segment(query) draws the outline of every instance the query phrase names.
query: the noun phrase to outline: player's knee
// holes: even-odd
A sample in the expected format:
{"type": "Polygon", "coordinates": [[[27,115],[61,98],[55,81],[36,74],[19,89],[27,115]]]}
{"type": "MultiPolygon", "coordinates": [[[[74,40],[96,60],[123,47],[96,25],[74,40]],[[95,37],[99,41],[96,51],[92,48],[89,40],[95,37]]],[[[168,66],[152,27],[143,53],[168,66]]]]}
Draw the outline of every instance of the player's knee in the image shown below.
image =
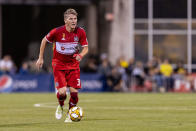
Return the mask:
{"type": "Polygon", "coordinates": [[[66,88],[62,87],[64,88],[60,88],[59,91],[58,89],[59,95],[64,96],[66,95],[66,88]]]}

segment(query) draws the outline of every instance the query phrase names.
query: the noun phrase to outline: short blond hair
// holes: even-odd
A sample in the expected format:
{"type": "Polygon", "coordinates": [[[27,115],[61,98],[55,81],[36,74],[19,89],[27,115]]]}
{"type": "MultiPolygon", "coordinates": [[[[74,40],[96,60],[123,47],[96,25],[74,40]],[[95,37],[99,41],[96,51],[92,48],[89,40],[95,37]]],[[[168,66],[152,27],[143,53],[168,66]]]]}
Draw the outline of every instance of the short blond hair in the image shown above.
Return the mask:
{"type": "Polygon", "coordinates": [[[72,14],[77,16],[78,14],[75,9],[70,8],[68,9],[64,12],[64,19],[66,19],[69,14],[72,14]]]}

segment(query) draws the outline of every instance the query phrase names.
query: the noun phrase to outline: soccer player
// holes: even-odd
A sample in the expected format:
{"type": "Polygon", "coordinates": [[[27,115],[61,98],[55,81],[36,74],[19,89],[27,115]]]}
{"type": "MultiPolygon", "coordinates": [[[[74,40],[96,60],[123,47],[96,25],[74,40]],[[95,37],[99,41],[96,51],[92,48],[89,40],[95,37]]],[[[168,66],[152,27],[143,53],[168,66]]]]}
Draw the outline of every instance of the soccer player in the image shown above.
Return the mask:
{"type": "MultiPolygon", "coordinates": [[[[43,65],[44,61],[43,58],[45,47],[47,42],[56,44],[55,45],[53,50],[53,54],[52,65],[54,78],[55,82],[55,86],[57,90],[57,96],[59,104],[57,107],[55,115],[57,119],[61,119],[63,114],[63,110],[64,102],[65,101],[67,96],[65,91],[69,88],[70,93],[69,108],[69,109],[74,106],[78,103],[78,91],[81,87],[80,75],[80,71],[79,64],[82,59],[88,52],[88,43],[84,29],[77,27],[77,12],[73,9],[67,9],[64,13],[64,19],[65,25],[52,29],[42,40],[40,48],[39,58],[38,59],[36,65],[39,70],[43,65]],[[79,43],[82,47],[82,49],[79,53],[79,43]]],[[[72,122],[67,113],[67,115],[65,121],[66,122],[72,122]]]]}

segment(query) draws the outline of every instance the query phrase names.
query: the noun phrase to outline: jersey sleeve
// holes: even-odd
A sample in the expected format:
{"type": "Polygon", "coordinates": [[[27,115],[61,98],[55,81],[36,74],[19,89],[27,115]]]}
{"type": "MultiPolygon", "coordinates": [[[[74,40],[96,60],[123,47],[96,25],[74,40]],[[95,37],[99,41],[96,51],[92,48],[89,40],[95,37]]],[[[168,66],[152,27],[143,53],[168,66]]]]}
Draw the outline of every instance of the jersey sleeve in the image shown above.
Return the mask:
{"type": "Polygon", "coordinates": [[[85,31],[83,30],[85,29],[81,29],[81,36],[80,41],[79,41],[82,47],[87,46],[88,46],[88,42],[85,31]]]}
{"type": "Polygon", "coordinates": [[[46,35],[46,39],[49,43],[53,43],[55,40],[56,29],[57,28],[53,29],[46,35]]]}

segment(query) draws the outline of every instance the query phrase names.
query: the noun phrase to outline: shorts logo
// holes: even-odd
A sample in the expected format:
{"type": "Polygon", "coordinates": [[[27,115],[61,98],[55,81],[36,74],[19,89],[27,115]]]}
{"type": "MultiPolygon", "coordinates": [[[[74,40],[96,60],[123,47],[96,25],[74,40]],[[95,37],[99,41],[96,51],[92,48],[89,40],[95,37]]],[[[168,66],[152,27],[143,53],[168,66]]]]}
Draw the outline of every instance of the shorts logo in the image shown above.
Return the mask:
{"type": "Polygon", "coordinates": [[[79,40],[79,39],[76,35],[74,38],[75,43],[76,42],[80,41],[79,40]]]}
{"type": "Polygon", "coordinates": [[[55,82],[55,87],[58,87],[59,85],[59,83],[57,82],[55,82]]]}

